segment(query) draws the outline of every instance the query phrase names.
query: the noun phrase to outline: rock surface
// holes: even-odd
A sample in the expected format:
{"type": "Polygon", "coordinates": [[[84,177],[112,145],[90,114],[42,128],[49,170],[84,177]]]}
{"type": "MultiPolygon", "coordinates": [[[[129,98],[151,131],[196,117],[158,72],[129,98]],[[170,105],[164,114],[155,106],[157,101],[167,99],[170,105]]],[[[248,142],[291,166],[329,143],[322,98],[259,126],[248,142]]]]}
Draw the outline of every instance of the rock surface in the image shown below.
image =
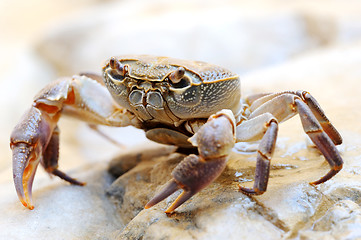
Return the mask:
{"type": "MultiPolygon", "coordinates": [[[[0,107],[2,111],[0,145],[1,152],[0,161],[0,238],[19,239],[221,239],[361,239],[360,207],[361,203],[361,123],[361,71],[361,4],[357,1],[307,1],[287,3],[281,0],[263,1],[228,1],[224,2],[210,1],[205,6],[203,1],[139,1],[92,1],[91,7],[79,0],[76,11],[50,26],[49,30],[34,35],[37,40],[20,49],[13,43],[1,46],[1,50],[6,49],[6,61],[1,58],[0,89],[0,107]],[[255,155],[240,153],[241,145],[237,145],[225,170],[215,182],[192,198],[170,215],[163,212],[176,197],[177,193],[150,209],[144,211],[143,206],[162,186],[170,177],[170,173],[183,156],[175,153],[158,157],[153,156],[161,148],[162,154],[172,150],[151,143],[144,138],[144,134],[131,128],[115,129],[101,128],[126,146],[127,150],[116,148],[83,125],[64,118],[60,121],[61,136],[60,168],[75,177],[88,183],[84,188],[70,186],[57,178],[51,179],[40,168],[33,183],[35,210],[24,209],[18,201],[12,182],[11,155],[8,145],[8,137],[16,121],[30,104],[32,98],[41,87],[59,74],[72,74],[86,70],[99,71],[101,61],[111,56],[126,53],[145,53],[208,61],[228,68],[241,74],[243,96],[251,93],[303,89],[311,92],[344,138],[344,143],[338,147],[345,162],[343,170],[331,180],[317,187],[312,187],[307,183],[319,178],[329,170],[328,165],[319,154],[306,140],[298,116],[281,124],[267,192],[259,197],[249,197],[238,192],[238,184],[252,187],[254,177],[255,155]],[[125,171],[116,181],[107,171],[109,162],[119,151],[127,161],[112,161],[112,174],[118,175],[125,171]],[[129,170],[129,159],[136,159],[139,164],[129,170]]],[[[56,7],[63,12],[68,1],[58,1],[56,7]]],[[[16,39],[22,39],[24,29],[20,29],[16,39]]],[[[12,15],[3,13],[0,17],[12,15]]]]}
{"type": "Polygon", "coordinates": [[[35,209],[31,211],[23,207],[17,198],[11,179],[11,172],[2,172],[0,176],[1,213],[0,222],[0,239],[110,239],[114,238],[114,232],[125,226],[119,217],[114,211],[114,207],[108,200],[102,189],[106,189],[114,179],[106,172],[107,167],[107,163],[97,163],[99,164],[83,166],[79,169],[74,169],[68,172],[72,175],[87,182],[86,188],[76,187],[66,184],[62,181],[51,181],[47,175],[38,173],[34,185],[33,199],[35,202],[35,209]]]}

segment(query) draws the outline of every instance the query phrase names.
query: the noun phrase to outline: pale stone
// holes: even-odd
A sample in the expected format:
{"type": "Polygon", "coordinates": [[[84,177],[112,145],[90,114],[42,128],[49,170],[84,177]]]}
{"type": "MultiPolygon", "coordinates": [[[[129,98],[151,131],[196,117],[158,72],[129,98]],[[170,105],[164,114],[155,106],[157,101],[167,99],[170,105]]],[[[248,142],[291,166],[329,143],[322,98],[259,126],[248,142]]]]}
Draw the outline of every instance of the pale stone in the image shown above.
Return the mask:
{"type": "Polygon", "coordinates": [[[34,182],[33,198],[35,209],[31,211],[21,205],[17,198],[11,179],[11,175],[10,171],[2,172],[0,176],[0,195],[2,196],[0,200],[1,210],[0,225],[1,239],[112,239],[113,232],[124,227],[122,221],[114,212],[114,206],[111,205],[105,196],[104,191],[112,180],[112,178],[106,171],[107,163],[98,164],[85,166],[79,169],[75,169],[67,172],[88,184],[83,187],[71,186],[58,178],[50,180],[48,175],[38,173],[34,182]]]}
{"type": "Polygon", "coordinates": [[[322,211],[326,211],[322,217],[314,221],[313,225],[306,229],[300,231],[300,237],[304,239],[361,239],[361,209],[359,205],[360,203],[356,203],[350,200],[343,200],[338,202],[329,209],[325,209],[322,211]]]}

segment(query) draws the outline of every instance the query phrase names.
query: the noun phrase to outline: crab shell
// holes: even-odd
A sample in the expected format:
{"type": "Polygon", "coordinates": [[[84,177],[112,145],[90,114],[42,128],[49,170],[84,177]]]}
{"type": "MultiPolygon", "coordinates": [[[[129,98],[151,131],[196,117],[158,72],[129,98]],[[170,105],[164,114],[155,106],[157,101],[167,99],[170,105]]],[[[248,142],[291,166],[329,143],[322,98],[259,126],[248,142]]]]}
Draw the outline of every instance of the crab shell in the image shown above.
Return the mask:
{"type": "Polygon", "coordinates": [[[144,55],[139,56],[123,56],[117,57],[119,63],[126,67],[127,73],[123,76],[113,69],[111,67],[108,60],[103,68],[103,75],[105,84],[113,97],[118,104],[132,112],[142,121],[152,121],[169,124],[177,126],[186,120],[200,118],[207,118],[212,114],[223,109],[229,109],[236,115],[240,108],[240,81],[238,76],[230,71],[221,67],[203,62],[197,61],[188,61],[165,57],[159,57],[144,55]],[[184,68],[184,75],[179,82],[173,83],[169,78],[170,74],[177,70],[180,67],[184,68]]]}

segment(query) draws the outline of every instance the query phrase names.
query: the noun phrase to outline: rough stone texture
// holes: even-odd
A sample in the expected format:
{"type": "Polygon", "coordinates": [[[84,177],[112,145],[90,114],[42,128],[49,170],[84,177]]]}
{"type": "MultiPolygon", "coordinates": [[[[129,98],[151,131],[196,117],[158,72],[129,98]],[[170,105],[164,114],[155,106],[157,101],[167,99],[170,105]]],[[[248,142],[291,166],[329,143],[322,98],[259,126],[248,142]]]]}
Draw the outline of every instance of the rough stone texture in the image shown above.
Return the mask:
{"type": "Polygon", "coordinates": [[[328,211],[324,215],[314,221],[313,225],[307,228],[300,231],[300,237],[306,239],[361,239],[361,233],[359,230],[361,222],[361,210],[359,204],[349,200],[340,200],[330,208],[326,210],[328,211]]]}
{"type": "MultiPolygon", "coordinates": [[[[0,49],[5,56],[1,59],[0,88],[1,129],[0,142],[0,237],[10,239],[122,239],[127,238],[142,239],[281,239],[360,239],[361,113],[360,83],[361,41],[361,7],[359,1],[303,1],[287,3],[281,0],[263,1],[206,1],[160,1],[120,1],[92,2],[92,6],[87,6],[83,0],[66,16],[61,19],[60,12],[65,12],[67,1],[58,1],[54,9],[45,4],[35,4],[40,7],[27,12],[17,6],[13,11],[36,15],[36,19],[30,22],[29,15],[12,15],[10,9],[0,7],[0,18],[11,17],[0,22],[2,33],[0,49]],[[242,93],[305,89],[313,94],[344,138],[344,144],[338,147],[345,161],[344,169],[333,179],[317,187],[312,187],[307,183],[320,177],[328,171],[328,165],[314,148],[307,143],[298,116],[281,125],[267,192],[263,196],[249,197],[238,192],[238,183],[251,187],[254,178],[255,154],[234,154],[220,178],[181,206],[174,214],[167,216],[163,212],[175,198],[176,194],[150,209],[144,211],[143,206],[162,186],[170,177],[170,172],[181,159],[182,155],[174,154],[144,161],[123,175],[110,186],[113,179],[107,172],[108,163],[117,153],[126,151],[110,144],[85,126],[70,119],[62,119],[60,123],[61,135],[60,168],[88,184],[83,188],[69,185],[56,178],[50,179],[40,168],[35,178],[34,193],[35,210],[24,209],[18,201],[12,182],[11,161],[8,139],[12,128],[30,103],[33,96],[44,84],[55,79],[58,74],[72,74],[83,70],[99,72],[101,62],[110,56],[124,53],[147,53],[202,60],[221,65],[242,74],[242,93]],[[37,22],[43,24],[31,37],[27,35],[37,22]],[[56,16],[58,20],[52,24],[50,18],[56,16]],[[18,44],[23,38],[30,42],[18,44]],[[45,21],[50,25],[44,30],[45,21]],[[48,11],[54,14],[40,12],[48,11]]],[[[137,157],[136,151],[143,150],[143,155],[155,146],[146,141],[142,132],[131,128],[119,129],[101,128],[127,147],[127,158],[137,157]]],[[[123,164],[121,170],[128,168],[123,164]]]]}

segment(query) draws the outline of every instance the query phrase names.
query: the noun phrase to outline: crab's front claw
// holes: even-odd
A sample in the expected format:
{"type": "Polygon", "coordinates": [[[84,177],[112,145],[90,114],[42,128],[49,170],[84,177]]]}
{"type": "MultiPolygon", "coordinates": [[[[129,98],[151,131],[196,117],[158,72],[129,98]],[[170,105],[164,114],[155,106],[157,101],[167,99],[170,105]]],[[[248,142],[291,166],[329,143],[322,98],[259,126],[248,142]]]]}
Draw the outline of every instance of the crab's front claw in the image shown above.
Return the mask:
{"type": "Polygon", "coordinates": [[[225,167],[230,152],[234,145],[235,123],[233,115],[230,111],[224,110],[210,117],[206,124],[202,126],[199,130],[190,140],[193,145],[198,147],[199,156],[192,154],[188,156],[176,166],[172,173],[173,178],[166,185],[157,195],[146,204],[145,208],[149,208],[163,200],[172,194],[177,190],[181,188],[183,191],[175,201],[165,212],[169,214],[195,194],[210,184],[221,174],[225,167]]]}
{"type": "Polygon", "coordinates": [[[165,199],[166,198],[171,195],[177,190],[181,188],[184,190],[173,203],[165,212],[168,213],[172,212],[195,194],[207,186],[211,183],[218,177],[225,167],[227,159],[226,157],[218,158],[213,160],[207,161],[204,160],[200,157],[192,154],[184,159],[172,172],[173,179],[171,179],[161,191],[152,199],[146,204],[145,209],[149,208],[165,199]]]}
{"type": "Polygon", "coordinates": [[[15,186],[19,199],[24,206],[32,210],[34,207],[32,203],[32,186],[35,173],[39,162],[36,158],[32,147],[24,143],[21,143],[12,149],[13,153],[13,175],[15,186]]]}
{"type": "Polygon", "coordinates": [[[10,145],[13,155],[13,174],[14,182],[18,197],[24,206],[30,209],[34,208],[32,201],[32,185],[36,170],[42,156],[43,151],[48,143],[54,128],[53,120],[52,122],[46,114],[42,114],[40,110],[32,106],[31,109],[26,113],[18,124],[14,129],[11,135],[10,145]]]}

